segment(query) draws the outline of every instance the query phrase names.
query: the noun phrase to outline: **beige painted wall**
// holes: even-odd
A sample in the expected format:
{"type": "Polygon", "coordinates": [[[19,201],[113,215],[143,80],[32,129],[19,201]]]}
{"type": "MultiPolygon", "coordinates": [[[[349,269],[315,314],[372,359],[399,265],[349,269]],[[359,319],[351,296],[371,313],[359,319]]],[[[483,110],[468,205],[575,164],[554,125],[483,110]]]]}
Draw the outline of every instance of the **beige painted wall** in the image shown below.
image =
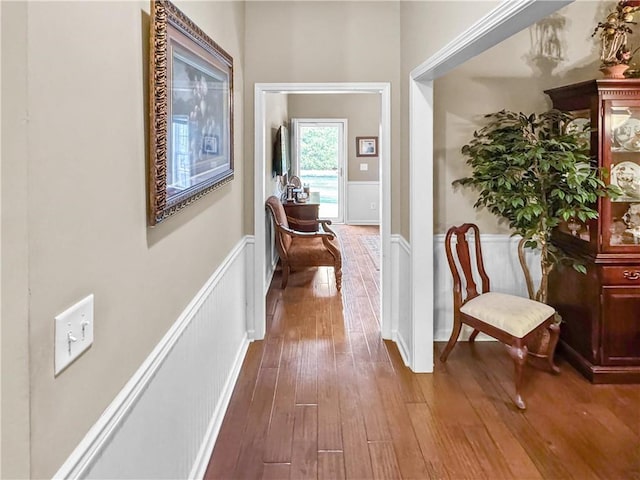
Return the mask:
{"type": "MultiPolygon", "coordinates": [[[[180,8],[235,58],[235,180],[152,229],[146,227],[147,77],[149,2],[36,2],[3,8],[3,27],[11,25],[12,47],[2,51],[3,73],[7,67],[15,68],[8,83],[3,82],[3,99],[16,98],[3,108],[3,115],[15,121],[7,125],[2,121],[3,139],[12,134],[10,143],[3,145],[3,174],[12,173],[11,190],[2,189],[4,210],[13,215],[2,218],[3,233],[11,230],[9,251],[3,250],[2,277],[15,276],[17,284],[3,291],[3,306],[16,313],[7,334],[24,343],[25,327],[28,321],[30,396],[30,471],[20,464],[15,471],[3,461],[4,472],[35,478],[51,477],[155,346],[195,294],[243,236],[243,100],[244,4],[240,2],[176,2],[180,8]],[[53,317],[91,292],[95,294],[95,339],[93,347],[55,379],[53,373],[53,317]],[[23,304],[28,294],[28,316],[23,304]],[[225,236],[218,235],[223,225],[225,236]]],[[[12,359],[21,382],[19,356],[25,353],[20,344],[12,359]]],[[[14,405],[13,413],[25,412],[24,396],[14,405]]],[[[14,430],[21,442],[25,427],[23,423],[14,430]]],[[[3,310],[3,343],[8,322],[3,310]]],[[[3,426],[3,438],[14,433],[3,426]]],[[[25,392],[21,384],[15,397],[25,392]]]]}
{"type": "MultiPolygon", "coordinates": [[[[401,78],[403,79],[401,97],[401,145],[400,194],[396,196],[400,203],[399,210],[401,226],[400,232],[407,241],[410,237],[409,160],[409,84],[408,79],[411,71],[417,67],[500,3],[499,1],[401,1],[401,78]]],[[[434,203],[434,213],[441,207],[434,203]]]]}
{"type": "Polygon", "coordinates": [[[449,226],[469,221],[477,222],[484,233],[509,233],[508,225],[499,223],[496,217],[485,210],[477,210],[472,207],[477,198],[477,192],[467,189],[452,189],[452,181],[470,173],[460,149],[472,138],[474,130],[481,128],[484,114],[498,111],[504,108],[528,113],[544,111],[552,106],[543,90],[599,77],[598,40],[590,37],[595,24],[604,17],[609,5],[590,1],[579,1],[569,5],[556,13],[556,19],[564,22],[564,27],[558,34],[564,59],[556,64],[534,59],[532,55],[532,39],[535,39],[536,26],[530,27],[462,65],[435,82],[434,182],[435,208],[435,233],[444,233],[449,226]]]}
{"type": "MultiPolygon", "coordinates": [[[[400,92],[399,50],[400,46],[400,2],[259,2],[246,3],[245,84],[246,92],[253,92],[255,82],[390,82],[392,86],[392,152],[391,156],[392,184],[392,231],[399,230],[399,206],[397,187],[399,178],[400,92]]],[[[247,159],[245,209],[245,231],[253,232],[253,168],[254,114],[252,101],[247,101],[245,112],[245,150],[247,159]]]]}
{"type": "Polygon", "coordinates": [[[2,419],[1,441],[2,468],[0,478],[30,477],[29,439],[30,429],[29,404],[28,266],[29,259],[27,245],[27,163],[23,160],[27,145],[27,131],[25,127],[27,116],[26,102],[27,98],[26,29],[27,4],[20,2],[1,2],[2,22],[1,26],[2,44],[1,58],[2,64],[2,106],[1,195],[1,259],[0,263],[2,292],[1,313],[1,347],[2,367],[1,381],[2,397],[1,401],[2,419]]]}
{"type": "Polygon", "coordinates": [[[289,112],[291,118],[311,118],[315,119],[328,118],[346,118],[348,122],[347,127],[347,149],[348,153],[347,166],[347,181],[379,181],[379,157],[356,157],[356,136],[378,136],[380,123],[380,96],[376,94],[311,94],[307,95],[299,94],[291,94],[289,98],[289,112]],[[368,166],[368,171],[361,171],[359,166],[364,163],[368,166]]]}

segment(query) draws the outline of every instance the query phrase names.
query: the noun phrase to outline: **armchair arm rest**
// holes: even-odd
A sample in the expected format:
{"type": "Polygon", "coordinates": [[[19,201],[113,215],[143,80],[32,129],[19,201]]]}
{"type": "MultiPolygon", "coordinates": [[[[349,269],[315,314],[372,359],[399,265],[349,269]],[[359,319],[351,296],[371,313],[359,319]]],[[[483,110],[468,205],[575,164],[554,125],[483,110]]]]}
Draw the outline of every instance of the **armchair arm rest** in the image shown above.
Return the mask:
{"type": "Polygon", "coordinates": [[[305,238],[312,238],[314,237],[327,238],[330,240],[336,236],[331,232],[325,232],[320,226],[318,231],[310,232],[304,232],[285,227],[280,224],[276,224],[276,227],[283,232],[292,237],[305,238]]]}
{"type": "Polygon", "coordinates": [[[327,232],[331,233],[334,237],[338,237],[337,236],[333,230],[327,226],[332,224],[331,220],[327,219],[318,219],[319,227],[320,228],[327,232]]]}

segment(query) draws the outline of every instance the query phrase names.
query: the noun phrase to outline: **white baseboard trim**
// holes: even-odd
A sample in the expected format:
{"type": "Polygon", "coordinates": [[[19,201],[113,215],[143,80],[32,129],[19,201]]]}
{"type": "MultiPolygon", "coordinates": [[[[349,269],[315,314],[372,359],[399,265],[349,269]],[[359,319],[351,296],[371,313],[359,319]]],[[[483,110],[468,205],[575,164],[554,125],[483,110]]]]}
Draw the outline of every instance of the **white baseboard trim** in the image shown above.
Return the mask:
{"type": "Polygon", "coordinates": [[[410,245],[402,235],[398,234],[394,234],[393,236],[392,234],[392,240],[393,242],[398,244],[405,254],[409,256],[411,255],[411,247],[410,245]]]}
{"type": "Polygon", "coordinates": [[[53,478],[158,478],[162,477],[187,478],[202,478],[248,346],[246,326],[246,254],[250,242],[246,236],[237,244],[192,300],[162,339],[87,433],[53,478]],[[149,437],[152,441],[140,443],[139,439],[149,437]],[[175,422],[175,416],[183,417],[184,422],[175,422]],[[133,448],[137,455],[130,455],[133,448]]]}
{"type": "Polygon", "coordinates": [[[374,226],[378,226],[380,225],[379,221],[363,220],[351,219],[350,218],[346,224],[351,225],[363,226],[367,226],[371,225],[374,226]]]}
{"type": "Polygon", "coordinates": [[[391,293],[392,317],[391,338],[395,341],[405,365],[411,365],[411,361],[413,353],[411,349],[413,342],[411,337],[412,333],[410,291],[410,277],[411,247],[402,235],[396,234],[391,235],[392,275],[392,289],[391,293]]]}
{"type": "Polygon", "coordinates": [[[394,340],[395,341],[405,366],[410,366],[410,350],[404,338],[396,332],[394,340]]]}
{"type": "Polygon", "coordinates": [[[275,260],[271,263],[267,258],[267,262],[266,283],[265,296],[267,295],[269,287],[270,287],[271,283],[273,280],[277,266],[279,258],[277,256],[275,260]]]}

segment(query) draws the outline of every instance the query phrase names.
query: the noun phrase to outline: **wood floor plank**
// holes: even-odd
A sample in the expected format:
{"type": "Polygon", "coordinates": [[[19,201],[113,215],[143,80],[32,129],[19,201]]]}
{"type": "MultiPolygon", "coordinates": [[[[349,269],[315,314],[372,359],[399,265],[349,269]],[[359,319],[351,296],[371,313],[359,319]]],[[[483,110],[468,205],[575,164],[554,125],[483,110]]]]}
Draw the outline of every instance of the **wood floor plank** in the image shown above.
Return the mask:
{"type": "MultiPolygon", "coordinates": [[[[492,345],[487,342],[471,347],[460,345],[463,354],[467,349],[477,359],[476,364],[477,371],[482,372],[486,379],[479,382],[483,390],[489,398],[495,399],[493,404],[499,413],[501,420],[508,428],[526,452],[543,478],[594,478],[594,473],[583,460],[578,461],[565,433],[559,434],[558,429],[542,419],[539,415],[534,413],[530,421],[528,412],[524,414],[515,407],[511,399],[504,399],[507,378],[506,365],[502,363],[504,359],[502,352],[491,354],[491,350],[501,349],[500,345],[492,345]]],[[[534,403],[529,402],[529,409],[543,410],[553,404],[548,401],[539,407],[534,403]]]]}
{"type": "Polygon", "coordinates": [[[218,436],[226,441],[217,441],[204,477],[208,480],[228,478],[229,474],[234,471],[240,452],[247,419],[247,414],[252,402],[264,347],[263,342],[250,344],[242,366],[242,373],[237,382],[218,436]]]}
{"type": "Polygon", "coordinates": [[[451,479],[567,479],[640,480],[640,385],[592,385],[560,357],[561,374],[557,376],[526,368],[523,392],[529,408],[523,412],[513,405],[513,363],[503,347],[495,342],[458,343],[445,364],[437,360],[444,344],[436,342],[434,374],[416,374],[407,369],[395,343],[381,340],[378,322],[379,302],[376,265],[359,237],[378,233],[377,227],[337,225],[343,246],[344,273],[342,293],[336,291],[332,268],[313,268],[293,272],[286,290],[279,289],[281,272],[277,270],[267,296],[267,329],[265,339],[251,343],[217,439],[205,478],[230,480],[304,478],[369,480],[378,478],[451,479]]]}
{"type": "Polygon", "coordinates": [[[318,450],[342,450],[342,434],[339,401],[339,385],[338,372],[336,366],[332,338],[324,338],[318,346],[318,450]]]}
{"type": "Polygon", "coordinates": [[[345,475],[344,459],[342,451],[318,451],[318,480],[345,480],[345,475]]]}
{"type": "Polygon", "coordinates": [[[285,325],[287,317],[286,312],[286,303],[282,300],[282,296],[279,296],[277,301],[275,303],[272,315],[266,317],[271,320],[267,323],[267,327],[266,336],[282,337],[286,329],[285,325]]]}
{"type": "Polygon", "coordinates": [[[404,363],[397,347],[393,342],[386,340],[384,341],[388,354],[388,356],[396,373],[396,378],[401,389],[403,399],[407,402],[424,402],[425,400],[423,393],[418,381],[419,376],[416,376],[404,363]]]}
{"type": "Polygon", "coordinates": [[[350,479],[365,479],[372,478],[372,468],[369,454],[366,430],[363,417],[364,413],[360,407],[357,390],[354,383],[357,373],[351,356],[347,354],[336,353],[336,365],[343,381],[340,383],[339,390],[341,423],[345,470],[345,478],[350,479]]]}
{"type": "Polygon", "coordinates": [[[334,350],[337,353],[346,353],[351,351],[351,347],[344,323],[343,311],[342,310],[343,306],[341,301],[331,302],[330,314],[332,329],[332,334],[334,350]]]}
{"type": "MultiPolygon", "coordinates": [[[[456,445],[455,455],[458,465],[465,474],[462,478],[475,479],[486,479],[488,480],[494,478],[488,474],[482,464],[485,459],[480,459],[466,435],[466,430],[471,427],[451,423],[441,424],[440,433],[446,440],[447,444],[456,445]]],[[[454,462],[453,457],[450,462],[454,462]]]]}
{"type": "Polygon", "coordinates": [[[411,422],[401,390],[397,387],[400,383],[396,377],[396,373],[389,364],[376,364],[376,376],[379,390],[384,393],[382,399],[393,444],[403,478],[427,478],[427,470],[411,422]]]}
{"type": "Polygon", "coordinates": [[[278,374],[273,403],[273,408],[270,419],[264,452],[263,461],[271,463],[286,463],[291,461],[292,441],[295,413],[295,395],[299,364],[298,360],[300,345],[297,335],[290,335],[284,339],[281,360],[279,364],[278,374]]]}
{"type": "Polygon", "coordinates": [[[608,476],[616,478],[633,478],[634,475],[640,479],[640,443],[627,427],[609,416],[596,405],[588,404],[576,404],[575,411],[583,413],[577,417],[585,424],[580,429],[579,435],[584,439],[582,445],[589,450],[599,451],[600,455],[590,456],[588,463],[601,479],[608,476]],[[635,443],[637,447],[635,452],[625,447],[635,443]],[[609,435],[602,435],[602,431],[607,431],[609,435]],[[611,458],[616,458],[615,462],[607,461],[611,458]]]}
{"type": "Polygon", "coordinates": [[[286,463],[265,463],[263,467],[262,480],[289,480],[290,476],[290,464],[286,463]]]}
{"type": "Polygon", "coordinates": [[[491,401],[485,397],[483,390],[475,377],[481,373],[474,372],[468,368],[460,368],[454,374],[464,389],[465,394],[481,421],[492,441],[492,455],[497,455],[505,460],[514,478],[541,479],[540,473],[516,438],[502,422],[496,409],[491,401]]]}
{"type": "Polygon", "coordinates": [[[277,305],[280,300],[281,294],[280,290],[276,289],[269,289],[267,293],[265,305],[266,306],[265,310],[267,315],[274,315],[276,311],[277,305]]]}
{"type": "Polygon", "coordinates": [[[370,455],[372,460],[373,476],[374,479],[400,479],[402,478],[393,446],[391,442],[370,442],[369,445],[370,455]]]}
{"type": "Polygon", "coordinates": [[[350,342],[353,354],[354,361],[358,364],[365,364],[370,362],[371,358],[365,334],[363,332],[354,330],[349,333],[350,342]]]}
{"type": "Polygon", "coordinates": [[[357,365],[359,373],[356,380],[361,408],[367,413],[364,417],[366,432],[368,441],[390,441],[391,437],[384,405],[380,396],[385,394],[379,391],[374,370],[370,364],[357,365]]]}
{"type": "Polygon", "coordinates": [[[411,422],[417,438],[423,457],[427,463],[427,467],[429,478],[447,479],[456,477],[451,477],[445,464],[446,446],[439,435],[437,426],[426,403],[408,403],[407,408],[411,422]]]}
{"type": "Polygon", "coordinates": [[[264,353],[262,361],[262,368],[278,368],[282,351],[283,341],[283,336],[274,336],[270,335],[265,338],[264,353]]]}
{"type": "MultiPolygon", "coordinates": [[[[356,301],[356,308],[363,313],[359,316],[368,350],[368,357],[365,361],[380,362],[388,361],[388,356],[382,340],[380,336],[380,326],[372,305],[368,297],[359,297],[356,301]]],[[[359,361],[358,356],[355,361],[359,361]]]]}
{"type": "Polygon", "coordinates": [[[247,413],[247,421],[242,440],[242,445],[234,473],[235,478],[261,478],[264,466],[263,461],[263,454],[265,450],[267,433],[274,395],[278,369],[269,368],[260,370],[256,383],[256,389],[249,409],[247,413]]]}
{"type": "Polygon", "coordinates": [[[318,368],[317,355],[317,339],[316,318],[319,313],[312,311],[301,314],[302,321],[299,347],[300,355],[297,381],[296,388],[296,404],[317,404],[318,400],[317,393],[317,372],[318,368]]]}
{"type": "Polygon", "coordinates": [[[503,457],[497,448],[491,436],[484,426],[468,426],[464,428],[464,433],[480,465],[488,478],[493,479],[502,479],[507,480],[515,478],[515,474],[510,469],[507,459],[503,457]]]}
{"type": "Polygon", "coordinates": [[[290,476],[294,479],[304,480],[317,478],[318,460],[318,446],[317,442],[318,424],[317,406],[313,405],[298,405],[295,409],[295,423],[293,437],[293,448],[291,462],[290,476]]]}

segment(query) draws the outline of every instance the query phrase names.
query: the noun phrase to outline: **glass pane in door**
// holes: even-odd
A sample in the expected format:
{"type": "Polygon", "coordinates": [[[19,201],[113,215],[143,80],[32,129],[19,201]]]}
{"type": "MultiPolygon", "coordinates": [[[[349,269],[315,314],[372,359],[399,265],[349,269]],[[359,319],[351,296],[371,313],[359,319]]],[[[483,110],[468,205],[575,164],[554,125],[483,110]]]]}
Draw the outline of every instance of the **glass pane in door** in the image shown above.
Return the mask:
{"type": "Polygon", "coordinates": [[[339,217],[339,210],[340,148],[340,125],[301,125],[299,131],[299,175],[304,185],[308,185],[311,193],[311,201],[316,200],[320,202],[319,213],[320,218],[334,219],[339,217]]]}
{"type": "Polygon", "coordinates": [[[610,206],[609,245],[614,246],[640,245],[640,106],[628,103],[624,105],[609,105],[611,149],[609,156],[610,182],[620,188],[622,195],[611,202],[610,206]]]}

